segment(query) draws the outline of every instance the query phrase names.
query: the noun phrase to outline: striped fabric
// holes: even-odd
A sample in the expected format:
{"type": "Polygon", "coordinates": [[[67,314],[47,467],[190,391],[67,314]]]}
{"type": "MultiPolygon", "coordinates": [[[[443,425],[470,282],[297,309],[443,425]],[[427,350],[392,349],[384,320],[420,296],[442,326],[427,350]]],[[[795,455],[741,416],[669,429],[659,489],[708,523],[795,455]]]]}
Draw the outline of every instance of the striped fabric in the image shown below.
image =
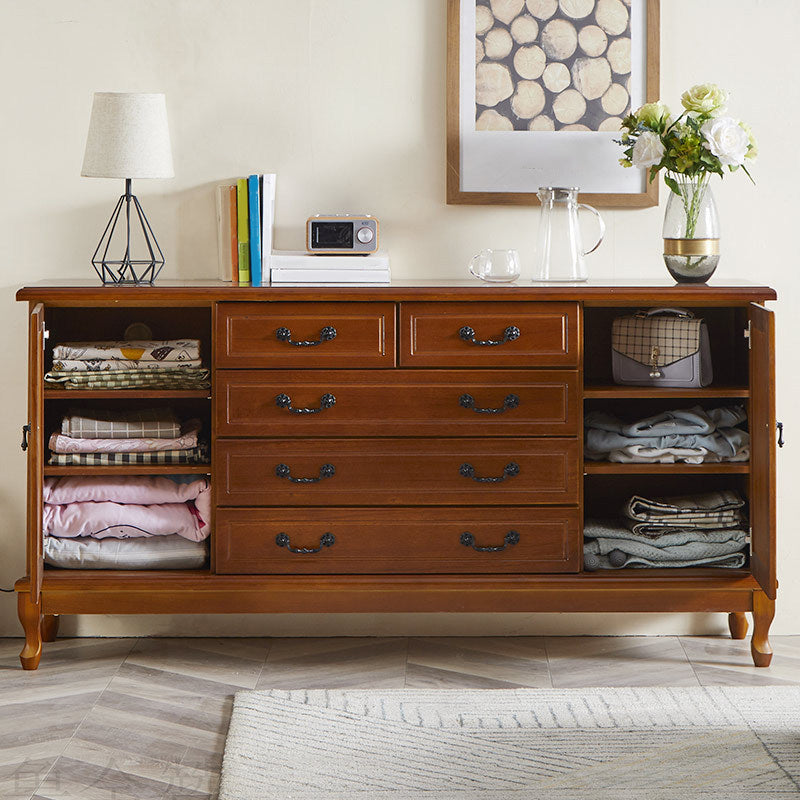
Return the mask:
{"type": "Polygon", "coordinates": [[[167,407],[126,411],[120,411],[89,409],[69,409],[61,424],[61,433],[75,439],[139,439],[143,438],[174,439],[181,435],[181,424],[172,410],[167,407]]]}
{"type": "Polygon", "coordinates": [[[51,453],[48,464],[53,465],[70,466],[74,465],[85,466],[142,465],[150,464],[159,465],[208,463],[208,450],[207,445],[202,444],[196,447],[178,450],[167,450],[151,452],[133,452],[125,453],[107,452],[85,453],[51,453]]]}
{"type": "Polygon", "coordinates": [[[178,368],[156,372],[147,371],[143,372],[71,372],[51,371],[45,374],[44,380],[49,383],[62,385],[65,389],[126,389],[130,388],[171,389],[203,389],[210,388],[210,370],[193,368],[187,369],[178,368]]]}

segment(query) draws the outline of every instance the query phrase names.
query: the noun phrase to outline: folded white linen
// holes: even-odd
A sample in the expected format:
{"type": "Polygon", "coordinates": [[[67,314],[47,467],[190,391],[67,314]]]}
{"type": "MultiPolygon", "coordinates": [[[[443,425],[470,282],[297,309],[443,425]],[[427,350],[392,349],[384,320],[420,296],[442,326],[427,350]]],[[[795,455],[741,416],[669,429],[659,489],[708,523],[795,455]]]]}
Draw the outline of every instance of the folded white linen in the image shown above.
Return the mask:
{"type": "Polygon", "coordinates": [[[71,372],[109,372],[132,371],[162,371],[180,369],[200,368],[202,364],[201,359],[188,359],[179,362],[173,361],[121,360],[109,359],[100,359],[78,360],[59,359],[53,361],[52,370],[60,373],[71,372]]]}
{"type": "Polygon", "coordinates": [[[179,340],[142,341],[108,341],[86,342],[67,342],[56,345],[53,350],[53,360],[85,360],[98,359],[109,360],[160,361],[177,362],[200,359],[200,342],[196,339],[181,339],[179,340]]]}
{"type": "Polygon", "coordinates": [[[188,420],[181,428],[181,435],[175,438],[168,439],[162,438],[135,438],[121,439],[77,438],[53,432],[49,441],[49,448],[52,452],[59,453],[131,452],[154,452],[172,450],[184,450],[196,447],[198,443],[198,436],[201,426],[200,420],[188,420]]]}

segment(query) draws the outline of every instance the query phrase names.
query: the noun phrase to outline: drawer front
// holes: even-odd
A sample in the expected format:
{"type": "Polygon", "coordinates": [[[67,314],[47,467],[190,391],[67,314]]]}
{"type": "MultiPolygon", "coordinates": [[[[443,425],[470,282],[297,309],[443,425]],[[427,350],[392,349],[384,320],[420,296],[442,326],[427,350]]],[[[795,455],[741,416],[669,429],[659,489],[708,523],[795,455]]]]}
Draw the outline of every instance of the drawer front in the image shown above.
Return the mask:
{"type": "Polygon", "coordinates": [[[216,527],[216,572],[221,574],[494,573],[527,573],[578,572],[580,568],[581,533],[578,509],[509,507],[499,510],[479,508],[325,509],[223,509],[218,513],[216,527]]]}
{"type": "Polygon", "coordinates": [[[489,371],[428,370],[297,372],[295,371],[218,371],[215,383],[218,436],[256,436],[293,437],[434,435],[441,436],[486,436],[577,435],[578,372],[569,370],[489,371]]]}
{"type": "Polygon", "coordinates": [[[405,366],[468,366],[494,367],[577,366],[579,362],[579,306],[574,303],[531,303],[509,302],[469,303],[420,303],[401,303],[400,316],[400,365],[405,366]]]}
{"type": "Polygon", "coordinates": [[[282,439],[244,440],[218,439],[215,448],[216,503],[223,506],[440,505],[576,504],[578,500],[578,439],[470,439],[336,439],[301,441],[282,439]]]}
{"type": "Polygon", "coordinates": [[[216,363],[218,367],[249,368],[382,367],[389,368],[395,366],[395,306],[391,303],[218,303],[216,309],[216,363]]]}

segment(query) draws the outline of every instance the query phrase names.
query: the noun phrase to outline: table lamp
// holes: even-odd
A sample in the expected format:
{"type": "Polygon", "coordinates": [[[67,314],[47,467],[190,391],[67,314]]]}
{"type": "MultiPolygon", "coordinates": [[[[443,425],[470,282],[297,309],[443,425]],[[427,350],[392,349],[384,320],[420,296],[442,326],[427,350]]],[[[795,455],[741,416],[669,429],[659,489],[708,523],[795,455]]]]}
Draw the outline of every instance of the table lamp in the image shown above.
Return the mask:
{"type": "Polygon", "coordinates": [[[92,264],[104,284],[152,284],[163,266],[164,257],[138,199],[131,192],[132,178],[168,178],[174,175],[164,93],[107,93],[95,93],[81,175],[91,177],[124,178],[126,191],[119,199],[92,258],[92,264]],[[116,261],[108,256],[118,224],[125,226],[124,253],[116,261]],[[132,225],[134,245],[141,248],[141,259],[132,256],[132,225]]]}

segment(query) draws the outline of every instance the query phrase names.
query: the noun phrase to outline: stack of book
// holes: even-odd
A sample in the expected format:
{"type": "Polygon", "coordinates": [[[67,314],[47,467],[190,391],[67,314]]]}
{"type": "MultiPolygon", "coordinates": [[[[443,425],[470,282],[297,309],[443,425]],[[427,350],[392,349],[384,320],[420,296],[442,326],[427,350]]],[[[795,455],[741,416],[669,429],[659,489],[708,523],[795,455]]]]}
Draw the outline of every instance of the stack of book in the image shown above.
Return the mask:
{"type": "Polygon", "coordinates": [[[270,258],[272,247],[275,204],[276,174],[253,174],[245,178],[238,179],[236,184],[218,186],[216,195],[218,236],[219,275],[221,280],[237,282],[241,284],[261,285],[269,282],[270,258]]]}
{"type": "Polygon", "coordinates": [[[272,284],[390,284],[389,255],[383,251],[367,255],[330,255],[310,254],[304,251],[273,251],[270,259],[271,265],[270,275],[272,284]]]}

